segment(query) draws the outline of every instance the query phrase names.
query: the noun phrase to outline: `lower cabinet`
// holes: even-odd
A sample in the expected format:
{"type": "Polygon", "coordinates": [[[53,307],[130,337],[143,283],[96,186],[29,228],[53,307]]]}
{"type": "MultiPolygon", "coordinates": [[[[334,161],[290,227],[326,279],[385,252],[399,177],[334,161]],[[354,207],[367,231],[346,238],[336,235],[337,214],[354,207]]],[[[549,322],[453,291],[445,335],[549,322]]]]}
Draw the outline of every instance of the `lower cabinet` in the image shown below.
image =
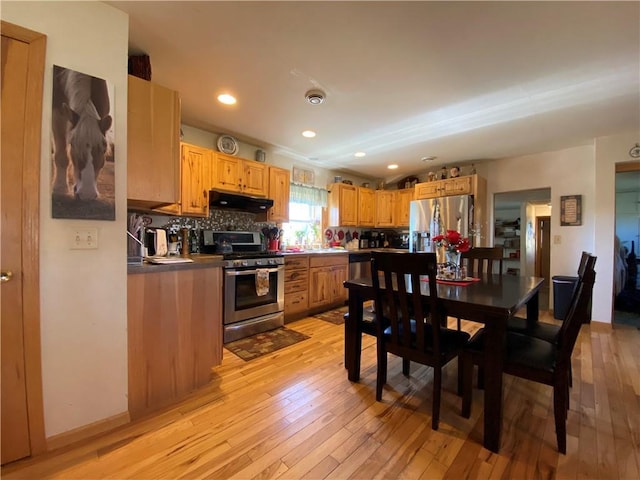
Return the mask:
{"type": "Polygon", "coordinates": [[[348,255],[340,254],[336,255],[325,254],[310,257],[309,267],[309,310],[316,311],[326,307],[344,303],[347,297],[346,289],[343,286],[343,282],[347,280],[348,266],[348,255]]]}
{"type": "Polygon", "coordinates": [[[132,421],[176,402],[191,392],[209,383],[212,375],[212,367],[219,365],[222,361],[222,269],[218,267],[200,267],[148,273],[132,273],[128,275],[127,301],[128,323],[128,393],[129,411],[132,421]]]}
{"type": "Polygon", "coordinates": [[[309,256],[305,255],[285,256],[285,302],[284,309],[285,321],[293,320],[305,316],[308,310],[309,261],[309,256]]]}

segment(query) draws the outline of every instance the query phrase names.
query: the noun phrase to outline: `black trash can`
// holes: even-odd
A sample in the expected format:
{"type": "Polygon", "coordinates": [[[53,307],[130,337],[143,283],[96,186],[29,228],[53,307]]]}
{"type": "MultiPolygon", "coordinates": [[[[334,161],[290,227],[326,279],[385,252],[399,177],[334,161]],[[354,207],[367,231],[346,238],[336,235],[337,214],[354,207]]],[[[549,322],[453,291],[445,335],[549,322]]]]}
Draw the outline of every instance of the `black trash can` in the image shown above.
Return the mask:
{"type": "Polygon", "coordinates": [[[553,306],[554,318],[560,320],[564,320],[568,313],[574,290],[578,280],[578,277],[570,276],[552,276],[553,290],[554,304],[553,306]]]}

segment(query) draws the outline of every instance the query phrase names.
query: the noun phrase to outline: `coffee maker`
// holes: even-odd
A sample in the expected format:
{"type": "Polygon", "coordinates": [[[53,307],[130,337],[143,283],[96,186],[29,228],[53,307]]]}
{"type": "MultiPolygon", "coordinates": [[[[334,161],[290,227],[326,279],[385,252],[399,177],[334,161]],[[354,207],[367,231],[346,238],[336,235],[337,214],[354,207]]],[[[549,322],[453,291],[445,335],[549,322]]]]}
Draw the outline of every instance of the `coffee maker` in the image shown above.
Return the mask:
{"type": "Polygon", "coordinates": [[[371,247],[369,247],[370,241],[370,232],[366,231],[368,232],[362,232],[362,233],[359,238],[359,249],[366,249],[371,247]]]}

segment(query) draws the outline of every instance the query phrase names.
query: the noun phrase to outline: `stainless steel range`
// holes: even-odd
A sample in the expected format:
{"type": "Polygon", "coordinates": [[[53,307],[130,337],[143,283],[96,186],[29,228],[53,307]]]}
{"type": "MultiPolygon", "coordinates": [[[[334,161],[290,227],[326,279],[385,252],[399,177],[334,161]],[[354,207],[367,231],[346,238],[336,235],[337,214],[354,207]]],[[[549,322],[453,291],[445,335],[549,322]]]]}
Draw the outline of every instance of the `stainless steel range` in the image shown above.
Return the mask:
{"type": "Polygon", "coordinates": [[[281,254],[264,251],[259,232],[217,231],[203,231],[202,245],[203,253],[218,253],[223,255],[224,264],[223,323],[223,339],[225,343],[279,327],[284,325],[284,258],[281,254]]]}

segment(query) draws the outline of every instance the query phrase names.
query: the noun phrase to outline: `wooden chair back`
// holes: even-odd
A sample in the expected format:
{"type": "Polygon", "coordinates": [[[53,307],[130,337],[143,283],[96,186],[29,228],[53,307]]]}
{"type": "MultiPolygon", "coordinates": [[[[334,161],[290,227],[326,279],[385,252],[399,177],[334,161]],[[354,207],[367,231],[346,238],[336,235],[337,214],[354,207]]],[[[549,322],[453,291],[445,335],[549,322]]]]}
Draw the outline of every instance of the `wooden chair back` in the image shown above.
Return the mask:
{"type": "Polygon", "coordinates": [[[405,352],[410,357],[412,349],[422,352],[429,351],[437,357],[439,353],[440,319],[444,314],[437,296],[437,285],[435,280],[437,272],[437,262],[435,253],[410,253],[372,252],[372,281],[375,292],[376,317],[385,321],[377,321],[379,342],[386,328],[390,328],[390,334],[385,338],[389,351],[399,354],[405,352]],[[426,345],[425,329],[432,329],[432,334],[427,337],[433,340],[432,344],[426,345]],[[429,294],[428,300],[421,295],[421,288],[428,288],[429,294]],[[423,280],[426,275],[433,281],[427,282],[423,280]],[[384,286],[381,286],[381,279],[384,279],[384,286]],[[387,288],[390,284],[396,288],[387,288]]]}
{"type": "Polygon", "coordinates": [[[492,274],[494,273],[494,264],[497,263],[498,269],[495,273],[502,275],[503,271],[503,261],[504,251],[503,247],[477,247],[461,253],[461,258],[462,264],[466,266],[467,271],[469,275],[474,274],[481,274],[485,273],[492,274]]]}

